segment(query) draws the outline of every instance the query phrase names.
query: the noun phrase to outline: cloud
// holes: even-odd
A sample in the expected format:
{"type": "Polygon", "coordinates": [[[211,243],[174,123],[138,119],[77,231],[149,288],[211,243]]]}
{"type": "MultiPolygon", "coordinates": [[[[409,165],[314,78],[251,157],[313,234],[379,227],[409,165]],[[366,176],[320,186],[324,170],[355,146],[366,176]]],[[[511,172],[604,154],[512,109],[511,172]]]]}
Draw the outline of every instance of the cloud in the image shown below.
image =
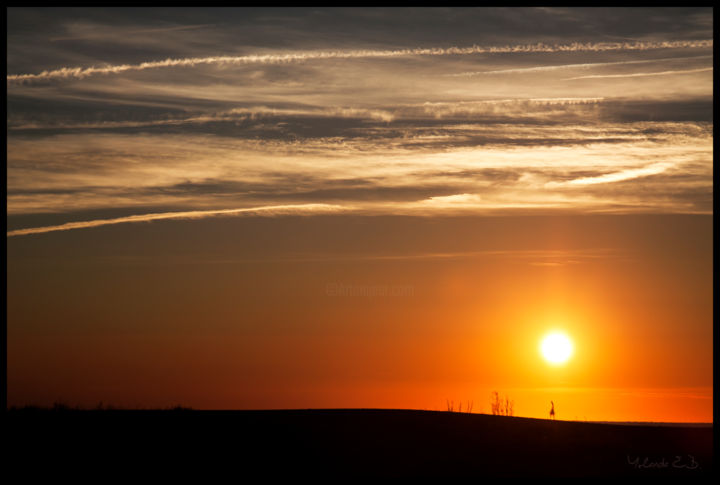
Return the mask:
{"type": "MultiPolygon", "coordinates": [[[[412,260],[449,260],[487,258],[506,258],[532,265],[558,266],[568,264],[579,264],[601,259],[611,259],[628,258],[627,252],[614,248],[590,248],[586,249],[524,249],[457,251],[445,252],[415,252],[371,254],[362,255],[358,254],[339,254],[325,253],[321,255],[312,255],[284,258],[283,261],[300,261],[307,262],[361,260],[375,261],[412,260]]],[[[224,260],[223,263],[241,262],[246,260],[224,260]]]]}
{"type": "MultiPolygon", "coordinates": [[[[495,123],[398,120],[389,125],[382,122],[356,124],[334,137],[253,139],[247,126],[243,135],[207,133],[68,133],[50,136],[16,135],[7,137],[7,214],[12,215],[120,208],[157,212],[168,210],[196,210],[312,203],[341,204],[378,212],[393,213],[406,210],[484,212],[502,208],[537,208],[560,207],[580,211],[639,202],[660,212],[677,204],[673,210],[707,208],[705,186],[712,185],[712,124],[689,122],[604,122],[584,116],[572,123],[495,123]],[[678,172],[693,176],[679,185],[678,172]],[[646,188],[632,187],[635,180],[646,188]]],[[[308,117],[295,122],[308,125],[308,117]]],[[[289,123],[275,119],[272,124],[289,123]]],[[[564,107],[558,103],[547,106],[564,107]]]]}
{"type": "MultiPolygon", "coordinates": [[[[238,122],[245,122],[244,126],[254,123],[259,126],[269,119],[289,122],[296,121],[304,125],[306,134],[313,133],[308,128],[315,124],[323,137],[342,126],[336,125],[323,126],[324,119],[333,122],[338,119],[372,121],[385,124],[398,120],[416,120],[431,117],[437,119],[473,118],[477,120],[481,117],[492,118],[497,121],[504,119],[530,119],[536,117],[561,117],[567,120],[574,112],[583,111],[582,116],[587,116],[587,109],[602,102],[604,98],[559,98],[500,99],[475,101],[433,102],[366,108],[347,106],[311,106],[293,107],[258,105],[204,113],[171,113],[160,119],[138,120],[135,114],[132,120],[109,120],[77,121],[56,116],[49,121],[45,121],[45,113],[40,114],[41,120],[33,120],[27,115],[8,118],[8,129],[18,131],[27,130],[114,130],[161,127],[171,128],[195,125],[211,124],[226,123],[236,127],[238,122]]],[[[357,125],[351,125],[352,132],[343,133],[344,136],[355,136],[360,133],[357,125]]]]}
{"type": "MultiPolygon", "coordinates": [[[[119,34],[114,32],[109,34],[107,25],[98,25],[91,28],[82,33],[52,37],[48,39],[53,42],[61,41],[80,40],[96,40],[100,39],[104,40],[111,36],[118,36],[119,34]]],[[[213,26],[213,24],[198,24],[196,25],[180,25],[165,27],[123,30],[121,34],[125,36],[130,36],[138,34],[158,34],[170,32],[202,29],[213,26]]]]}
{"type": "MultiPolygon", "coordinates": [[[[625,43],[614,13],[572,10],[586,20],[615,17],[605,30],[569,30],[529,24],[540,15],[535,11],[442,10],[416,12],[430,29],[443,14],[449,22],[461,21],[469,29],[460,37],[446,22],[430,36],[400,34],[378,19],[407,27],[407,18],[391,9],[367,11],[255,13],[238,24],[212,14],[150,19],[131,14],[121,22],[108,13],[55,21],[55,29],[45,29],[46,15],[29,10],[12,26],[9,73],[41,73],[49,80],[84,79],[80,82],[23,82],[8,77],[7,215],[16,219],[7,230],[33,225],[16,222],[32,215],[47,214],[49,225],[78,219],[72,212],[122,210],[88,220],[132,214],[309,204],[340,204],[362,213],[482,214],[499,210],[594,211],[599,210],[706,211],[712,175],[712,83],[710,74],[699,72],[689,82],[671,83],[662,75],[611,81],[562,82],[561,78],[581,75],[711,68],[713,37],[701,29],[677,28],[670,10],[659,14],[664,20],[651,29],[623,19],[636,38],[625,43]],[[100,34],[107,24],[107,41],[47,42],[51,37],[100,34]],[[448,73],[479,71],[529,75],[448,77],[448,73]],[[123,38],[158,38],[149,48],[123,38]],[[511,30],[487,19],[493,16],[511,21],[511,30]],[[547,32],[541,36],[527,33],[535,27],[547,32]],[[493,36],[477,26],[492,24],[493,36]],[[473,43],[481,31],[483,46],[473,43]],[[678,182],[682,170],[691,177],[678,182]]],[[[711,20],[709,9],[696,12],[711,20]]]]}
{"type": "Polygon", "coordinates": [[[312,51],[277,54],[264,54],[237,56],[218,56],[172,59],[144,62],[137,64],[125,64],[90,67],[64,67],[53,70],[47,70],[37,74],[17,74],[7,75],[8,85],[23,84],[36,81],[80,79],[90,76],[105,74],[118,74],[124,72],[173,67],[195,67],[201,65],[246,64],[273,64],[326,59],[377,58],[385,58],[415,56],[436,56],[482,54],[518,53],[567,52],[641,51],[648,50],[712,47],[713,40],[698,40],[696,41],[630,42],[618,43],[577,43],[549,45],[541,43],[533,44],[498,46],[443,47],[387,50],[312,51]]]}
{"type": "MultiPolygon", "coordinates": [[[[259,105],[204,112],[180,112],[170,111],[160,114],[109,110],[101,111],[92,118],[84,112],[74,113],[69,109],[53,116],[48,102],[44,113],[37,107],[14,115],[10,109],[6,125],[10,132],[56,132],[71,131],[182,133],[200,132],[237,138],[256,138],[260,129],[265,138],[282,138],[283,132],[294,138],[337,137],[356,138],[368,135],[387,136],[399,130],[414,131],[433,129],[436,135],[433,143],[442,143],[442,136],[453,137],[456,143],[491,142],[512,139],[516,143],[592,143],[592,138],[556,136],[561,130],[557,127],[552,135],[547,131],[532,138],[520,136],[525,130],[510,134],[501,123],[522,124],[553,124],[585,123],[596,120],[613,121],[694,121],[712,121],[712,99],[662,100],[639,101],[619,98],[580,97],[570,98],[556,98],[500,99],[476,101],[430,102],[362,108],[347,106],[305,106],[295,107],[259,105]],[[482,139],[472,135],[481,131],[493,135],[482,139]],[[434,120],[446,121],[440,127],[434,120]]],[[[622,140],[604,137],[605,143],[622,140]]]]}
{"type": "Polygon", "coordinates": [[[8,128],[12,130],[108,130],[130,128],[166,127],[225,122],[236,123],[240,121],[253,121],[265,118],[279,118],[286,119],[306,117],[315,118],[365,119],[388,123],[395,119],[395,115],[388,110],[344,107],[321,108],[323,107],[291,108],[260,106],[242,108],[233,108],[229,110],[219,112],[149,120],[76,122],[58,121],[51,123],[41,123],[24,120],[20,121],[8,120],[8,128]]]}
{"type": "Polygon", "coordinates": [[[598,79],[609,78],[629,78],[636,77],[659,76],[669,75],[686,74],[702,72],[713,71],[712,67],[707,68],[703,68],[683,70],[675,70],[655,72],[627,73],[629,74],[615,74],[593,75],[581,76],[563,79],[566,80],[598,79]]]}
{"type": "Polygon", "coordinates": [[[563,182],[550,182],[545,185],[549,188],[564,186],[592,185],[596,184],[617,182],[661,173],[672,167],[674,164],[661,162],[644,167],[625,170],[595,176],[579,178],[563,182]]]}
{"type": "Polygon", "coordinates": [[[656,63],[670,61],[684,60],[705,59],[714,57],[710,55],[704,55],[702,56],[696,56],[676,57],[655,59],[605,62],[571,64],[531,67],[484,71],[475,71],[451,74],[446,75],[452,77],[465,77],[487,75],[531,73],[569,69],[602,67],[606,66],[656,63]]]}
{"type": "Polygon", "coordinates": [[[337,212],[347,210],[347,207],[327,204],[298,204],[296,205],[281,205],[232,209],[154,213],[122,217],[110,219],[101,219],[86,221],[71,222],[59,225],[11,230],[7,232],[7,237],[18,236],[96,227],[107,225],[173,219],[194,219],[219,216],[238,215],[253,215],[260,214],[266,216],[292,214],[316,214],[337,212]]]}

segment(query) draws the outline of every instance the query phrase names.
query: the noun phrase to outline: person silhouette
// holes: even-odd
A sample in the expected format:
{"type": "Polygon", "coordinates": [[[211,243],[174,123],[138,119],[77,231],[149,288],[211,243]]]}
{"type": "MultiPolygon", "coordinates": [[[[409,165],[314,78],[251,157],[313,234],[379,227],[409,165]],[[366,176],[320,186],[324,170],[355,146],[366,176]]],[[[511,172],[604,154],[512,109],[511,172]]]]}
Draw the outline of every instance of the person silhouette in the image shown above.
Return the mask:
{"type": "Polygon", "coordinates": [[[550,415],[550,419],[555,420],[555,415],[554,404],[552,400],[551,403],[551,408],[549,413],[550,415]]]}

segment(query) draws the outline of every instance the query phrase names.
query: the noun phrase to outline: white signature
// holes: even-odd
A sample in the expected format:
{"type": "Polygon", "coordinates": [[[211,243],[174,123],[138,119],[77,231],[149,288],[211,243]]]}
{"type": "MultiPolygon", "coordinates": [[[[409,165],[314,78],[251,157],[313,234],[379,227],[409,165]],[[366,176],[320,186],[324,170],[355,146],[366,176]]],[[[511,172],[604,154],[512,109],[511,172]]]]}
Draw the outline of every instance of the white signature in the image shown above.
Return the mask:
{"type": "Polygon", "coordinates": [[[673,468],[681,468],[692,470],[700,468],[699,464],[692,455],[688,455],[685,457],[676,455],[672,461],[668,461],[664,457],[657,461],[652,461],[649,457],[645,457],[642,459],[638,456],[633,459],[628,455],[627,460],[629,465],[633,466],[637,469],[663,469],[672,467],[673,468]]]}

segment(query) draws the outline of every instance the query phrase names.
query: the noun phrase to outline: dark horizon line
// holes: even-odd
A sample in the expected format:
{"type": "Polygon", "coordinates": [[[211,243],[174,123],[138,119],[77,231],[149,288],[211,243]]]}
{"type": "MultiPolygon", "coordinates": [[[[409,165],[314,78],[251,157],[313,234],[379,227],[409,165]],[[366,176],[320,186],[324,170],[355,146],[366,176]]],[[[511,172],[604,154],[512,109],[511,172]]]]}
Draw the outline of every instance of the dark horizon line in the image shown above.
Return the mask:
{"type": "MultiPolygon", "coordinates": [[[[136,408],[107,405],[102,404],[96,407],[85,408],[77,406],[73,407],[57,403],[52,406],[39,406],[31,405],[6,407],[6,412],[16,412],[21,411],[30,412],[34,411],[45,412],[89,412],[98,411],[111,412],[115,411],[124,412],[189,412],[207,414],[242,413],[255,413],[304,412],[351,412],[355,411],[374,412],[416,412],[471,415],[508,418],[517,418],[525,420],[550,421],[550,418],[541,418],[522,416],[504,416],[478,412],[401,408],[279,408],[257,409],[210,409],[194,408],[180,405],[164,407],[148,408],[136,407],[136,408]]],[[[568,419],[557,419],[556,421],[567,423],[576,423],[633,426],[698,427],[713,427],[715,422],[696,421],[680,422],[658,421],[603,421],[568,419]]]]}

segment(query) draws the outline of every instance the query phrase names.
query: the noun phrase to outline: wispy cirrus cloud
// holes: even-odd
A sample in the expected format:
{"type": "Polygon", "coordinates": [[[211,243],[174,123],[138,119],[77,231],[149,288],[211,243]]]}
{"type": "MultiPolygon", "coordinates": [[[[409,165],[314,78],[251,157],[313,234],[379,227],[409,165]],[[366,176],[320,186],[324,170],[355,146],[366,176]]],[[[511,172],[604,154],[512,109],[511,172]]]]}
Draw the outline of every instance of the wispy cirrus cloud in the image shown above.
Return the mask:
{"type": "Polygon", "coordinates": [[[330,108],[316,107],[309,107],[304,109],[276,108],[265,106],[253,106],[242,108],[234,108],[224,111],[178,117],[140,121],[116,121],[72,122],[62,121],[53,123],[21,122],[10,121],[9,128],[13,130],[80,130],[85,129],[96,130],[104,130],[166,126],[174,126],[249,120],[258,120],[264,118],[286,119],[296,117],[319,117],[353,119],[365,119],[386,122],[392,121],[396,115],[389,110],[348,107],[334,107],[330,108]]]}
{"type": "Polygon", "coordinates": [[[639,168],[634,168],[596,176],[579,178],[561,182],[557,182],[553,181],[546,184],[548,188],[563,186],[575,186],[601,184],[627,180],[645,176],[658,174],[662,173],[674,165],[671,163],[660,162],[639,168]]]}
{"type": "Polygon", "coordinates": [[[524,124],[424,123],[407,120],[397,126],[378,124],[351,125],[356,135],[297,139],[290,137],[260,140],[247,137],[208,137],[203,134],[96,133],[90,138],[84,133],[55,134],[47,139],[53,143],[39,143],[37,137],[11,137],[8,142],[8,215],[124,207],[185,207],[189,210],[316,203],[339,204],[373,212],[398,213],[406,210],[427,212],[486,211],[510,208],[562,208],[582,211],[620,204],[629,207],[642,199],[643,206],[665,210],[676,202],[678,210],[707,211],[705,189],[712,186],[712,130],[708,124],[674,123],[600,123],[569,125],[524,124]],[[642,193],[627,184],[633,180],[666,173],[667,177],[646,182],[642,193]]]}
{"type": "MultiPolygon", "coordinates": [[[[624,40],[615,21],[608,35],[553,29],[541,35],[511,36],[486,18],[487,14],[513,23],[519,18],[504,11],[470,11],[461,16],[477,16],[496,34],[483,36],[484,45],[476,45],[477,26],[474,22],[462,36],[407,37],[393,31],[382,40],[358,27],[359,10],[345,16],[346,27],[371,40],[361,42],[334,25],[320,37],[303,22],[315,23],[315,16],[296,12],[263,30],[253,24],[268,21],[259,11],[253,20],[220,21],[216,15],[118,21],[101,15],[60,20],[39,42],[18,26],[13,30],[8,71],[17,73],[8,76],[7,212],[12,218],[45,213],[55,223],[71,212],[121,210],[123,214],[140,212],[193,211],[325,203],[368,213],[490,213],[497,210],[597,211],[606,210],[708,213],[712,191],[712,47],[707,22],[689,16],[681,33],[667,15],[655,18],[633,39],[624,40]],[[664,72],[684,73],[684,83],[668,83],[664,72]],[[585,74],[598,75],[580,83],[563,79],[585,74]],[[269,34],[287,31],[290,37],[277,38],[269,34]],[[47,42],[65,36],[69,42],[47,42]]],[[[581,15],[602,31],[611,12],[596,19],[586,11],[581,15]]],[[[434,24],[430,10],[421,12],[431,32],[434,24]]],[[[558,21],[555,14],[526,11],[528,18],[546,14],[558,21]]],[[[377,12],[364,19],[374,26],[377,12]]],[[[394,19],[393,11],[383,11],[385,18],[394,19]]]]}
{"type": "MultiPolygon", "coordinates": [[[[48,39],[52,42],[65,41],[89,40],[106,39],[111,35],[120,35],[117,33],[108,33],[107,26],[97,26],[94,28],[87,28],[82,32],[66,35],[51,37],[48,39]]],[[[202,29],[207,28],[212,26],[212,24],[197,24],[195,25],[179,25],[163,27],[124,30],[120,33],[125,36],[139,34],[157,34],[182,31],[202,29]]]]}

